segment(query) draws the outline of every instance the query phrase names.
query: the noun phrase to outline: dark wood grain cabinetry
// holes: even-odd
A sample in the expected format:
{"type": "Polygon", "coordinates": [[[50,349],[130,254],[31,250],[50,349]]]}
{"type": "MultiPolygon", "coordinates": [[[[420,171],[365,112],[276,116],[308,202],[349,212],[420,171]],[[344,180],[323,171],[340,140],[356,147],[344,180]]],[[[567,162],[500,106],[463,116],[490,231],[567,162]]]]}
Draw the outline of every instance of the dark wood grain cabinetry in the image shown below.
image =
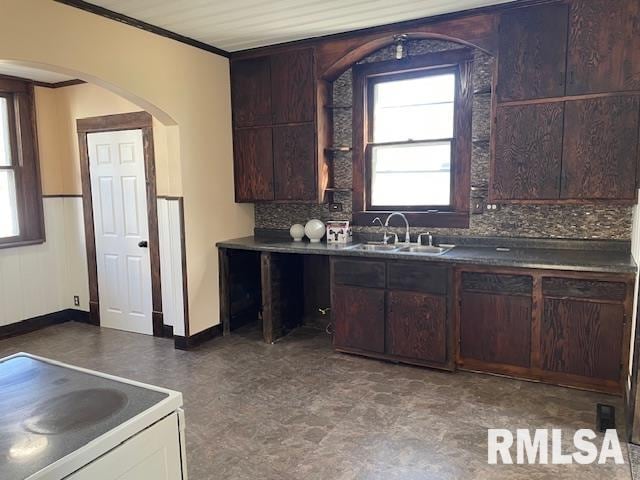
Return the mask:
{"type": "Polygon", "coordinates": [[[274,189],[273,185],[274,173],[274,167],[272,153],[272,130],[268,127],[237,129],[234,134],[234,158],[235,184],[235,197],[237,202],[245,202],[259,200],[270,200],[274,198],[274,189]]]}
{"type": "Polygon", "coordinates": [[[315,118],[314,93],[314,73],[313,50],[305,49],[273,55],[271,59],[271,83],[273,114],[273,124],[308,122],[312,122],[315,118]]]}
{"type": "Polygon", "coordinates": [[[459,348],[457,361],[460,368],[494,373],[618,394],[622,393],[628,364],[629,328],[627,320],[632,306],[633,280],[631,276],[619,277],[603,274],[531,270],[489,271],[463,271],[457,273],[459,348]]]}
{"type": "Polygon", "coordinates": [[[570,199],[627,199],[631,200],[635,199],[638,143],[638,126],[640,111],[640,97],[626,95],[571,101],[566,102],[565,110],[564,149],[562,167],[562,179],[561,198],[570,199]]]}
{"type": "Polygon", "coordinates": [[[623,305],[581,300],[544,298],[541,347],[542,369],[551,371],[614,381],[620,380],[624,314],[623,305]]]}
{"type": "Polygon", "coordinates": [[[542,283],[543,309],[542,314],[540,347],[542,368],[551,371],[617,382],[621,378],[624,329],[626,317],[624,304],[628,287],[622,282],[560,278],[543,278],[542,283]]]}
{"type": "Polygon", "coordinates": [[[640,90],[640,2],[633,0],[572,0],[570,13],[567,70],[567,94],[571,95],[636,90],[640,90]]]}
{"type": "Polygon", "coordinates": [[[530,365],[531,336],[532,284],[531,277],[522,275],[506,275],[463,272],[461,277],[460,310],[460,356],[464,359],[473,359],[494,364],[502,364],[526,367],[530,365]]]}
{"type": "Polygon", "coordinates": [[[445,296],[403,291],[392,290],[387,293],[386,304],[386,322],[385,351],[390,355],[407,358],[411,358],[427,362],[445,363],[447,355],[447,300],[445,296]]]}
{"type": "Polygon", "coordinates": [[[633,203],[636,197],[640,112],[640,1],[572,0],[512,10],[501,15],[498,45],[497,94],[494,108],[493,151],[489,196],[492,201],[520,203],[589,203],[602,202],[633,203]]]}
{"type": "Polygon", "coordinates": [[[518,199],[529,200],[558,199],[560,191],[560,178],[562,163],[564,103],[560,102],[555,103],[507,106],[497,106],[497,123],[499,127],[495,135],[496,141],[492,174],[493,196],[495,200],[507,200],[518,199]]]}
{"type": "Polygon", "coordinates": [[[235,127],[247,127],[259,125],[269,125],[272,119],[271,79],[270,64],[268,56],[252,59],[235,61],[231,65],[231,86],[233,110],[233,122],[235,127]]]}
{"type": "Polygon", "coordinates": [[[552,4],[533,8],[518,9],[502,15],[500,26],[499,45],[500,55],[498,65],[500,78],[497,88],[497,96],[501,101],[530,99],[561,96],[565,93],[566,50],[568,6],[564,4],[552,4]]]}
{"type": "Polygon", "coordinates": [[[302,124],[298,125],[286,125],[273,127],[273,159],[275,174],[275,200],[284,200],[313,201],[316,197],[316,178],[314,165],[315,153],[315,130],[313,124],[302,124]]]}
{"type": "Polygon", "coordinates": [[[334,344],[336,350],[388,359],[402,362],[448,369],[453,369],[452,328],[450,317],[450,291],[451,273],[450,268],[423,264],[416,262],[393,262],[341,259],[333,259],[332,264],[332,319],[335,327],[334,344]]]}
{"type": "Polygon", "coordinates": [[[385,344],[384,307],[385,294],[383,290],[342,285],[332,288],[332,312],[335,329],[334,334],[334,346],[378,353],[383,353],[385,344]]]}
{"type": "Polygon", "coordinates": [[[234,176],[236,187],[236,202],[269,201],[318,201],[317,155],[314,59],[313,49],[298,49],[290,52],[232,61],[231,68],[232,100],[234,127],[234,176]],[[264,185],[259,184],[263,182],[271,182],[264,185]]]}

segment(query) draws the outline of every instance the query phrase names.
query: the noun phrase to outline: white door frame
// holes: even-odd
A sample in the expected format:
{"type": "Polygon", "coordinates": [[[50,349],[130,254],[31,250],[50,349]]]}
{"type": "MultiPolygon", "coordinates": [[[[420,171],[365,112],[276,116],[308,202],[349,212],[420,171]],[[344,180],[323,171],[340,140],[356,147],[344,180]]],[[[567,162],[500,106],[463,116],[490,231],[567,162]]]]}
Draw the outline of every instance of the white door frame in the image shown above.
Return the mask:
{"type": "Polygon", "coordinates": [[[152,116],[146,112],[129,113],[87,118],[77,120],[77,129],[80,151],[80,159],[84,220],[88,267],[89,287],[90,322],[96,325],[100,325],[100,313],[93,209],[87,139],[87,134],[92,133],[140,129],[142,133],[144,155],[149,236],[148,245],[150,257],[151,273],[153,336],[170,336],[171,332],[165,331],[163,323],[161,285],[156,187],[155,162],[153,142],[152,116]]]}

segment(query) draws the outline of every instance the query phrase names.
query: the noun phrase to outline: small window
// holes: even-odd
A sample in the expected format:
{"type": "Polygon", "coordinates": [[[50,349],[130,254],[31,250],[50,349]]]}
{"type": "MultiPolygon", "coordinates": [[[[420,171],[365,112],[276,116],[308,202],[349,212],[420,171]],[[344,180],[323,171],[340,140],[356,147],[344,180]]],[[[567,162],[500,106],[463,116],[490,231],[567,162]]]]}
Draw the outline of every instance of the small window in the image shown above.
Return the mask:
{"type": "Polygon", "coordinates": [[[413,226],[468,227],[470,186],[472,71],[472,52],[466,48],[413,57],[407,59],[361,64],[354,67],[353,198],[354,224],[367,225],[382,212],[405,211],[413,226]]]}
{"type": "Polygon", "coordinates": [[[456,75],[454,71],[428,71],[371,78],[368,86],[372,94],[372,141],[370,145],[371,189],[369,206],[371,210],[384,210],[400,207],[405,210],[421,210],[440,207],[450,208],[452,199],[451,178],[451,160],[454,131],[454,109],[456,75]]]}
{"type": "Polygon", "coordinates": [[[16,170],[13,151],[13,143],[14,133],[12,128],[10,128],[13,123],[13,116],[9,109],[10,103],[10,97],[4,96],[0,96],[0,239],[5,239],[15,237],[19,237],[20,229],[19,231],[18,211],[16,187],[16,170]]]}
{"type": "Polygon", "coordinates": [[[5,78],[0,78],[0,247],[15,246],[44,242],[43,216],[35,128],[35,114],[33,98],[33,85],[29,82],[5,78]]]}

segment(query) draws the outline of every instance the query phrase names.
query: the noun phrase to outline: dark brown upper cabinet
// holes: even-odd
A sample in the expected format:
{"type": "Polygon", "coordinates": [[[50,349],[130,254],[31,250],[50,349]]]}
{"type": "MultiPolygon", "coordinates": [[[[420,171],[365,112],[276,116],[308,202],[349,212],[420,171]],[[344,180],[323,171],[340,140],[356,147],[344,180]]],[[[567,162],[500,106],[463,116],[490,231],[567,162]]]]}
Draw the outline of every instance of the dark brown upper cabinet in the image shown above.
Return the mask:
{"type": "Polygon", "coordinates": [[[274,200],[274,188],[273,183],[274,169],[272,149],[272,130],[269,126],[260,128],[251,128],[239,129],[234,132],[234,160],[235,194],[236,202],[244,202],[260,200],[274,200]]]}
{"type": "Polygon", "coordinates": [[[319,188],[317,154],[314,55],[313,49],[300,49],[279,54],[231,61],[232,102],[234,129],[234,172],[237,202],[274,201],[292,201],[311,202],[319,200],[319,188]]]}
{"type": "Polygon", "coordinates": [[[272,107],[270,57],[261,57],[259,58],[236,61],[231,64],[231,84],[234,126],[241,127],[272,124],[272,107]]]}
{"type": "Polygon", "coordinates": [[[315,121],[314,91],[314,58],[312,49],[304,49],[265,57],[252,58],[232,62],[231,70],[232,94],[234,125],[240,127],[309,122],[315,121]]]}
{"type": "Polygon", "coordinates": [[[501,16],[499,40],[498,75],[497,95],[500,101],[521,100],[562,96],[565,92],[565,79],[568,6],[564,4],[553,4],[539,7],[517,9],[501,16]]]}
{"type": "Polygon", "coordinates": [[[492,195],[495,200],[542,200],[559,198],[562,155],[563,132],[563,102],[512,106],[498,106],[496,124],[498,128],[495,135],[495,151],[492,180],[492,195]]]}
{"type": "Polygon", "coordinates": [[[606,97],[566,102],[565,111],[564,151],[563,155],[561,199],[632,200],[635,198],[637,162],[638,160],[638,138],[640,107],[640,100],[638,96],[624,96],[606,97]]]}
{"type": "Polygon", "coordinates": [[[313,52],[310,48],[275,55],[271,57],[271,81],[273,120],[275,124],[309,122],[314,120],[315,116],[314,97],[314,65],[313,52]]]}
{"type": "Polygon", "coordinates": [[[592,93],[640,90],[640,3],[636,0],[572,0],[570,13],[567,70],[568,69],[567,94],[575,95],[592,93]]]}
{"type": "Polygon", "coordinates": [[[275,187],[275,200],[294,200],[313,201],[316,197],[316,178],[314,166],[315,158],[315,128],[313,122],[304,124],[273,127],[273,144],[275,187]]]}

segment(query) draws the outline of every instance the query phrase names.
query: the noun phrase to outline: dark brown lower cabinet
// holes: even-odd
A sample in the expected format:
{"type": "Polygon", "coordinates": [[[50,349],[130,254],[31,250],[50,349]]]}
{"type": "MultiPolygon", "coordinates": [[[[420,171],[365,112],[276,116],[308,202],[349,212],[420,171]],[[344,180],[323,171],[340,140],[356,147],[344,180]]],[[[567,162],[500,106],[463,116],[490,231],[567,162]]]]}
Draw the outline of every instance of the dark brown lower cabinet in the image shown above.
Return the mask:
{"type": "Polygon", "coordinates": [[[449,298],[451,271],[449,267],[428,265],[418,262],[390,262],[350,259],[332,259],[332,317],[334,324],[334,347],[338,350],[402,362],[448,369],[453,369],[452,327],[449,317],[449,298]]]}
{"type": "Polygon", "coordinates": [[[389,291],[387,295],[386,314],[386,353],[391,355],[433,362],[443,363],[447,360],[446,341],[447,300],[445,296],[403,291],[389,291]]]}
{"type": "Polygon", "coordinates": [[[332,316],[334,324],[334,346],[379,353],[383,353],[385,344],[384,336],[385,332],[384,321],[385,310],[384,305],[385,295],[384,290],[340,285],[332,288],[332,316]]]}
{"type": "Polygon", "coordinates": [[[491,363],[528,367],[530,363],[531,339],[531,312],[532,302],[531,297],[511,295],[496,294],[485,292],[462,292],[460,314],[460,354],[465,359],[473,359],[491,363]]]}
{"type": "Polygon", "coordinates": [[[550,371],[616,381],[620,379],[624,316],[624,305],[569,299],[545,298],[542,323],[541,348],[542,369],[550,371]]]}
{"type": "Polygon", "coordinates": [[[459,356],[456,360],[461,368],[508,375],[550,383],[618,394],[623,393],[628,363],[629,333],[628,317],[632,308],[633,275],[625,275],[516,269],[490,271],[486,269],[480,271],[461,271],[459,275],[459,356]]]}

